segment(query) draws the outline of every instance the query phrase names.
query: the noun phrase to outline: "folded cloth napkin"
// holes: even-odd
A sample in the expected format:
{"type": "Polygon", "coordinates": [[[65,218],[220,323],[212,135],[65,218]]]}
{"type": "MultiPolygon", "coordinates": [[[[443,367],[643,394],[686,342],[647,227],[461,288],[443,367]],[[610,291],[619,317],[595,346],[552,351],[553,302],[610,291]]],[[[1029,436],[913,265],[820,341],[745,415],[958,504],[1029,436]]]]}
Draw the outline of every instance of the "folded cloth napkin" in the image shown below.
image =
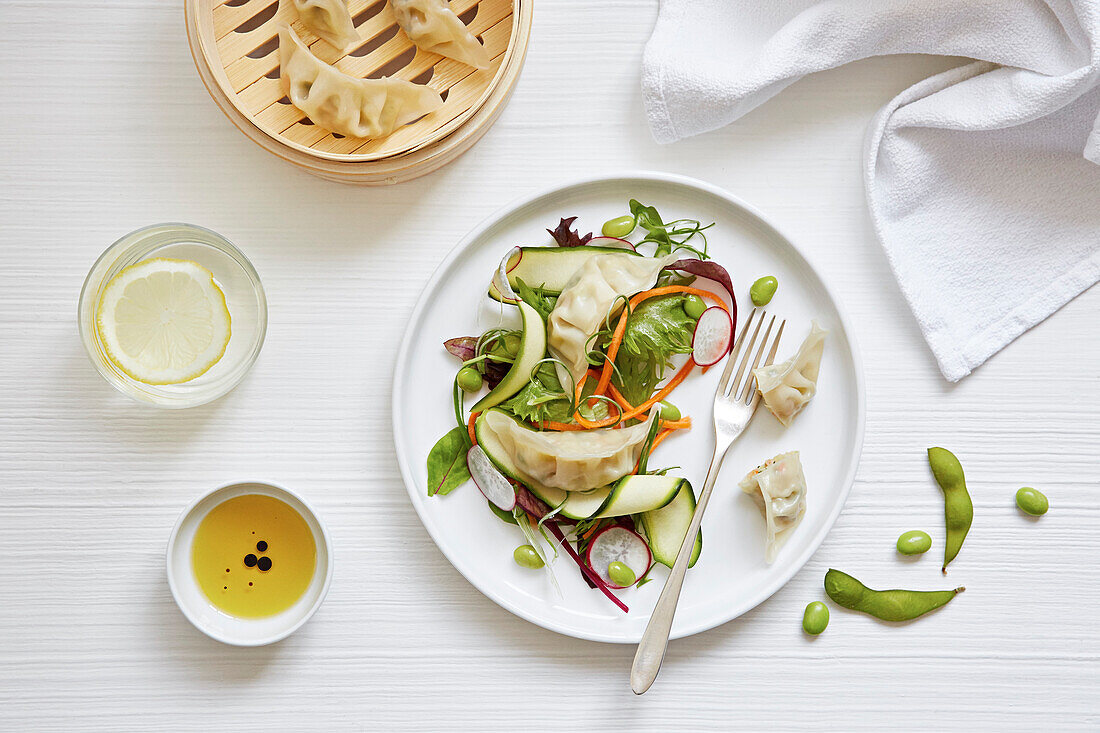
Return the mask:
{"type": "Polygon", "coordinates": [[[864,164],[867,197],[874,225],[896,276],[945,377],[955,382],[1031,327],[1100,279],[1100,0],[661,0],[659,17],[643,59],[643,88],[650,124],[658,142],[669,142],[727,125],[809,73],[878,54],[923,53],[968,57],[976,60],[916,84],[889,103],[870,124],[864,164]]]}

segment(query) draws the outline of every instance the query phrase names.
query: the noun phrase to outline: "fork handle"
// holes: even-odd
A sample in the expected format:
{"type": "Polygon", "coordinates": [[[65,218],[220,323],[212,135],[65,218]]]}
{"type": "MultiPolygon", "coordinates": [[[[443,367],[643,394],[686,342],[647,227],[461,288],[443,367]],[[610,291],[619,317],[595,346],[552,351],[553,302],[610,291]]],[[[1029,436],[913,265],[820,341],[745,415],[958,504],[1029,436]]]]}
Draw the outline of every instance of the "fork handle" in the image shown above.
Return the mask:
{"type": "Polygon", "coordinates": [[[631,687],[634,693],[640,695],[647,691],[656,678],[664,658],[675,613],[692,552],[711,493],[725,455],[733,441],[729,440],[723,445],[718,445],[716,437],[716,450],[685,537],[668,578],[653,611],[645,631],[639,643],[631,670],[631,687]]]}

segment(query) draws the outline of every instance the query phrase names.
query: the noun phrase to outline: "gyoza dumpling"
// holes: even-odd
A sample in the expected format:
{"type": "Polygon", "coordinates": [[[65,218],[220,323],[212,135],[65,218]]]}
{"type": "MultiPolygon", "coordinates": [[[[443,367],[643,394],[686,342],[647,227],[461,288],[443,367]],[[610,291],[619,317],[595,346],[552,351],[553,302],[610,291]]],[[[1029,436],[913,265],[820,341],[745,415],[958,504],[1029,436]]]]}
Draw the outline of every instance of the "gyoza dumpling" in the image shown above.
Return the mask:
{"type": "Polygon", "coordinates": [[[490,62],[489,55],[484,47],[450,8],[446,0],[389,0],[398,23],[412,42],[420,48],[481,69],[487,68],[490,62]]]}
{"type": "Polygon", "coordinates": [[[596,429],[585,431],[536,431],[526,428],[501,410],[489,409],[479,420],[478,435],[495,441],[511,460],[521,478],[532,480],[539,485],[571,491],[582,491],[605,486],[632,472],[637,464],[645,440],[657,411],[652,412],[649,420],[630,427],[596,429]]]}
{"type": "Polygon", "coordinates": [[[360,40],[345,0],[293,0],[293,4],[306,27],[313,33],[341,51],[360,40]]]}
{"type": "Polygon", "coordinates": [[[653,287],[661,270],[670,263],[682,258],[682,254],[671,254],[663,258],[652,258],[617,252],[593,256],[586,261],[565,285],[548,320],[548,346],[550,353],[566,365],[565,371],[559,366],[559,374],[563,387],[575,386],[588,369],[587,353],[595,346],[590,339],[603,325],[608,316],[617,313],[624,304],[624,298],[653,287]]]}
{"type": "Polygon", "coordinates": [[[279,32],[282,89],[293,105],[306,114],[316,124],[335,133],[357,138],[385,136],[402,126],[440,107],[443,101],[438,93],[429,87],[398,79],[361,79],[347,75],[315,57],[302,42],[290,26],[284,25],[279,32]]]}
{"type": "Polygon", "coordinates": [[[750,494],[765,518],[766,526],[765,558],[768,563],[773,563],[779,549],[802,519],[805,513],[805,503],[806,483],[798,452],[794,451],[776,456],[748,474],[739,484],[744,493],[750,494]]]}
{"type": "Polygon", "coordinates": [[[754,371],[758,388],[768,409],[784,426],[788,426],[794,417],[810,400],[816,394],[816,383],[820,368],[826,332],[813,320],[810,332],[795,355],[782,363],[759,368],[754,371]]]}

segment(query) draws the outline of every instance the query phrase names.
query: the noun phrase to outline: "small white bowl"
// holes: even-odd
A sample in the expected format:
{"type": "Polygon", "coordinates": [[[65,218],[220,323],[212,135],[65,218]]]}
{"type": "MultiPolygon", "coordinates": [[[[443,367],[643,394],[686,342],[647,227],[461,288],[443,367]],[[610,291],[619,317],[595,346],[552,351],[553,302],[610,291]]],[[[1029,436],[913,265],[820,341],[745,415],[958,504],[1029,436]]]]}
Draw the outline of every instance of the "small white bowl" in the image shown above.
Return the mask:
{"type": "Polygon", "coordinates": [[[215,489],[196,500],[182,512],[170,536],[167,551],[167,576],[169,587],[178,606],[186,618],[201,631],[212,638],[227,644],[239,646],[261,646],[282,640],[302,626],[319,608],[329,589],[333,572],[331,541],[324,525],[302,498],[285,488],[266,482],[250,481],[230,484],[215,489]],[[207,598],[196,581],[192,567],[192,543],[199,524],[212,509],[228,499],[249,494],[267,495],[283,501],[299,513],[311,530],[316,548],[316,566],[311,584],[299,600],[290,608],[273,616],[257,618],[242,618],[229,615],[216,608],[207,598]]]}

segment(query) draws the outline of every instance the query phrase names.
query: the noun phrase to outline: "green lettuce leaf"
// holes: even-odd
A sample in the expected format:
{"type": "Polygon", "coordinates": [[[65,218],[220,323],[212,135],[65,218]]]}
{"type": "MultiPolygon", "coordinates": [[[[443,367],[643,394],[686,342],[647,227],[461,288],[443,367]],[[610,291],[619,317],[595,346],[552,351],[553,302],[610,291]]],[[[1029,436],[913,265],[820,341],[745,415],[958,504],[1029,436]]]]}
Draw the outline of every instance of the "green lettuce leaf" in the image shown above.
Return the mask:
{"type": "Polygon", "coordinates": [[[428,495],[445,495],[470,479],[466,458],[466,454],[470,447],[469,437],[465,428],[455,427],[440,439],[432,448],[427,459],[428,485],[428,495]]]}
{"type": "Polygon", "coordinates": [[[696,321],[686,314],[683,307],[685,296],[680,293],[643,300],[628,317],[622,343],[616,358],[616,372],[611,379],[616,387],[631,404],[637,405],[649,399],[656,391],[674,355],[690,353],[696,321]]]}

